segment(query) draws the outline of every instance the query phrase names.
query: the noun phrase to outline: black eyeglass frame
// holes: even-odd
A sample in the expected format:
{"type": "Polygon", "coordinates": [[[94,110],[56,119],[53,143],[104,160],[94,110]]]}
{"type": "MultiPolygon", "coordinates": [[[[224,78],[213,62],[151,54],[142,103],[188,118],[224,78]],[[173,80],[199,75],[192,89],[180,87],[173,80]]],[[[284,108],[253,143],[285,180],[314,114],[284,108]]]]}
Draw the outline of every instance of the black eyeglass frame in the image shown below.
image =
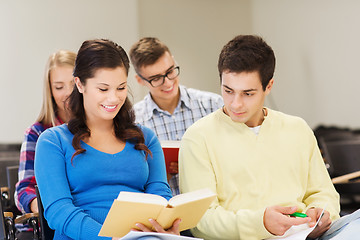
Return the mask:
{"type": "Polygon", "coordinates": [[[157,86],[153,86],[152,81],[156,80],[155,79],[153,80],[149,80],[144,77],[139,73],[137,71],[137,75],[143,80],[147,82],[153,87],[159,87],[164,84],[165,80],[165,78],[168,78],[169,80],[173,80],[174,79],[180,75],[180,66],[175,66],[177,67],[172,68],[169,70],[163,75],[159,75],[158,77],[162,77],[163,79],[161,84],[157,86]],[[171,71],[175,70],[176,68],[178,72],[176,76],[172,78],[170,78],[167,76],[169,75],[171,71]]]}

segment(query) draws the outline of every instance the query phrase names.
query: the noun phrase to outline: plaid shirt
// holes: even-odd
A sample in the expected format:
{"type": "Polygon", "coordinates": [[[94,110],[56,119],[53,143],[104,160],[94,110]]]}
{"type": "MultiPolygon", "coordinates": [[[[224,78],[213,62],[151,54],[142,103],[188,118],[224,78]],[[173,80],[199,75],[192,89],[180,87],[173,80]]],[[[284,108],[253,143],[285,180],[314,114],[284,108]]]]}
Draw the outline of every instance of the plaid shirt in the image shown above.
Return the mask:
{"type": "MultiPolygon", "coordinates": [[[[37,122],[36,123],[27,129],[26,128],[24,139],[21,147],[18,177],[18,183],[17,181],[14,197],[16,205],[21,212],[31,213],[30,204],[33,199],[36,198],[35,187],[36,183],[34,173],[34,163],[35,151],[36,143],[41,133],[48,128],[52,127],[52,125],[45,125],[41,123],[37,122]]],[[[56,120],[56,125],[59,125],[63,123],[58,117],[56,120]]]]}
{"type": "MultiPolygon", "coordinates": [[[[136,122],[153,130],[160,140],[181,140],[181,139],[187,129],[196,121],[222,107],[223,105],[223,100],[221,96],[217,94],[184,87],[185,86],[179,86],[180,90],[180,100],[172,115],[170,113],[159,108],[156,103],[152,99],[150,93],[146,95],[144,99],[134,105],[134,107],[136,118],[136,122]]],[[[178,180],[177,182],[178,177],[176,174],[169,182],[173,195],[177,195],[179,193],[178,180]]]]}
{"type": "Polygon", "coordinates": [[[223,106],[223,101],[221,96],[217,94],[189,88],[189,90],[183,86],[180,86],[180,100],[172,116],[170,113],[159,108],[156,103],[152,99],[150,93],[146,95],[144,99],[134,105],[134,107],[136,118],[136,122],[153,130],[160,140],[180,140],[188,127],[189,127],[196,121],[223,106]]]}

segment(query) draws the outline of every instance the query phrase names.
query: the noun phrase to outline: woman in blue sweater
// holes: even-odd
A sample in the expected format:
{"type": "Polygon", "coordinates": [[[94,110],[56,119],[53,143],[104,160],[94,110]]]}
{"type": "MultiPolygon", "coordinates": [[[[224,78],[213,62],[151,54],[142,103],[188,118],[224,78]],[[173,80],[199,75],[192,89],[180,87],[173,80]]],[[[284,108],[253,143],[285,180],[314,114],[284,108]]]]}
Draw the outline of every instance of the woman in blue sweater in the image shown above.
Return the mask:
{"type": "MultiPolygon", "coordinates": [[[[84,42],[78,52],[75,64],[74,74],[75,87],[69,98],[69,106],[73,116],[68,123],[47,130],[40,136],[36,148],[35,174],[44,206],[44,214],[51,228],[55,229],[54,239],[102,239],[98,234],[114,199],[116,199],[120,191],[144,192],[161,195],[167,199],[171,198],[171,192],[167,183],[163,153],[158,140],[154,133],[147,128],[134,124],[134,115],[131,104],[127,96],[127,79],[129,67],[129,60],[124,50],[115,43],[108,40],[90,40],[84,42]]],[[[176,220],[172,228],[166,232],[170,233],[179,234],[178,228],[180,220],[176,220]]],[[[152,222],[158,231],[164,231],[156,222],[152,222]]],[[[140,224],[140,229],[147,231],[149,230],[140,224]]]]}

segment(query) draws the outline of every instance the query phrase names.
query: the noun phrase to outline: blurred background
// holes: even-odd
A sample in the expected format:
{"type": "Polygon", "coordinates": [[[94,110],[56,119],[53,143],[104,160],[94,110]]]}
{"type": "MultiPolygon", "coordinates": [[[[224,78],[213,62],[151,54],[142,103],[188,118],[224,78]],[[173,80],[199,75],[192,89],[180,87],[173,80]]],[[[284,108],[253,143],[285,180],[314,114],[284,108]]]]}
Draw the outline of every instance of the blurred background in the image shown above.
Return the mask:
{"type": "MultiPolygon", "coordinates": [[[[257,34],[263,37],[274,50],[277,58],[274,88],[266,103],[267,107],[304,118],[312,128],[322,125],[356,128],[360,128],[360,111],[358,110],[360,82],[357,70],[360,69],[360,30],[358,26],[359,18],[360,1],[354,0],[301,0],[183,0],[179,1],[167,0],[67,0],[57,1],[35,0],[0,0],[0,123],[0,143],[21,143],[24,130],[34,122],[40,110],[42,98],[43,75],[47,58],[52,52],[62,49],[77,51],[84,40],[96,38],[108,38],[118,43],[128,52],[132,44],[141,37],[150,36],[157,37],[168,45],[181,68],[180,82],[185,86],[220,93],[219,77],[217,70],[218,56],[223,45],[239,34],[257,34]]],[[[131,101],[136,102],[144,97],[147,91],[136,84],[132,67],[128,79],[133,96],[131,101]]]]}

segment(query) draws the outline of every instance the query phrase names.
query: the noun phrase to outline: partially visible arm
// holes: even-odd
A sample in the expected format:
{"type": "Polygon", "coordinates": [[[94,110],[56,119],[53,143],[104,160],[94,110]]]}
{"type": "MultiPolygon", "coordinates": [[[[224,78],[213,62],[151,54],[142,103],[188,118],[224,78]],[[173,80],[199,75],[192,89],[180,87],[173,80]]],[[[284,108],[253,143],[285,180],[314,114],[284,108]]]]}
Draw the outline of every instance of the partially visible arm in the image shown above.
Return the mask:
{"type": "Polygon", "coordinates": [[[38,203],[37,198],[34,198],[31,202],[30,204],[30,208],[33,213],[37,213],[39,211],[38,208],[38,203]]]}
{"type": "Polygon", "coordinates": [[[24,139],[22,145],[20,155],[19,169],[18,176],[18,183],[16,184],[16,188],[14,197],[16,205],[21,211],[27,213],[36,211],[36,209],[31,209],[31,204],[36,197],[35,188],[36,183],[35,179],[34,170],[34,160],[36,143],[40,134],[43,130],[43,127],[39,125],[34,125],[26,130],[24,139]]]}

